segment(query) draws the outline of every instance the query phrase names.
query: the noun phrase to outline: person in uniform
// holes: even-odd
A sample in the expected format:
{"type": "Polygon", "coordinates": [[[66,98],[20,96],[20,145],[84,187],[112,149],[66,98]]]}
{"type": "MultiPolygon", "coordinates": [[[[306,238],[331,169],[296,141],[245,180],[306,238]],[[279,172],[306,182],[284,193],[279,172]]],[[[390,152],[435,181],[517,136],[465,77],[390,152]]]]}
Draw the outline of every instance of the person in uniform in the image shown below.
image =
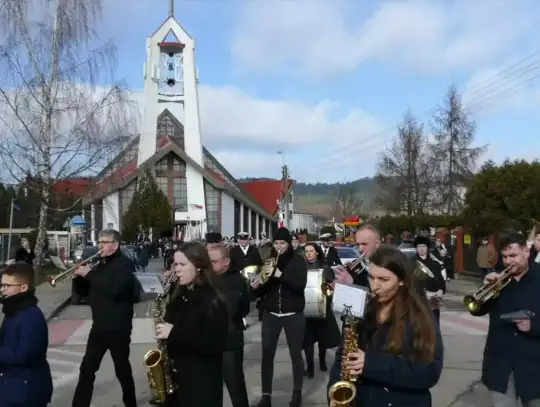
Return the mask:
{"type": "Polygon", "coordinates": [[[262,398],[255,407],[271,407],[272,387],[274,371],[274,360],[280,334],[284,329],[292,363],[293,377],[293,395],[288,407],[301,407],[304,366],[302,355],[302,349],[304,337],[305,319],[303,312],[305,305],[305,290],[307,282],[307,265],[305,259],[294,251],[291,244],[292,238],[288,229],[283,227],[278,229],[275,235],[274,248],[271,258],[277,258],[277,264],[267,282],[263,284],[260,280],[252,280],[251,285],[255,296],[264,298],[261,335],[262,347],[261,375],[262,389],[262,398]]]}
{"type": "Polygon", "coordinates": [[[238,245],[232,248],[230,252],[231,260],[231,267],[237,270],[242,271],[246,266],[252,265],[261,266],[263,263],[258,248],[249,244],[249,234],[245,232],[241,232],[237,234],[238,245]]]}
{"type": "Polygon", "coordinates": [[[438,322],[440,318],[440,312],[439,305],[443,295],[446,291],[446,282],[443,273],[443,267],[442,262],[430,255],[430,250],[431,242],[429,238],[425,236],[417,236],[414,241],[414,245],[417,251],[416,260],[422,263],[430,270],[434,277],[435,278],[425,278],[423,281],[423,287],[432,307],[435,316],[438,322]]]}
{"type": "MultiPolygon", "coordinates": [[[[332,309],[332,303],[331,298],[327,298],[325,318],[314,318],[306,317],[306,324],[303,347],[305,352],[307,368],[305,374],[309,378],[314,378],[314,346],[317,342],[319,353],[319,367],[322,372],[327,371],[326,358],[326,350],[333,348],[338,346],[341,340],[341,334],[332,309]]],[[[308,265],[308,271],[313,270],[323,269],[323,282],[331,283],[334,279],[334,275],[331,269],[325,262],[324,255],[321,248],[316,243],[308,242],[304,247],[304,255],[308,265]]]]}
{"type": "Polygon", "coordinates": [[[321,242],[323,254],[324,254],[326,263],[330,266],[343,265],[339,257],[338,251],[332,246],[331,239],[331,233],[326,233],[318,237],[321,242]]]}

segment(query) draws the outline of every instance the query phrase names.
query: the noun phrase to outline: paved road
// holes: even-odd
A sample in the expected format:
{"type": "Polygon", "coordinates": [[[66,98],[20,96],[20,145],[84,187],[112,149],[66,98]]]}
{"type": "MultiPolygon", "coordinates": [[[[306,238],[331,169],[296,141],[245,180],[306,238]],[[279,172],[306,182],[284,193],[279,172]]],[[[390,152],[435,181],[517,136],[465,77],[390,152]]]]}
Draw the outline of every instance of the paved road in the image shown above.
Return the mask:
{"type": "MultiPolygon", "coordinates": [[[[441,320],[441,326],[445,344],[445,368],[440,383],[433,389],[434,407],[490,407],[489,400],[483,386],[477,384],[480,374],[482,353],[487,329],[487,320],[483,318],[474,318],[464,311],[461,301],[462,295],[455,294],[447,296],[441,320]]],[[[51,343],[48,354],[55,381],[55,391],[52,407],[64,407],[70,405],[78,374],[78,369],[84,350],[91,322],[88,306],[69,306],[50,325],[50,335],[51,343]]],[[[151,303],[137,304],[135,315],[131,351],[131,358],[141,407],[146,407],[150,397],[146,376],[146,371],[142,364],[143,355],[156,344],[153,338],[153,323],[150,313],[151,303]]],[[[245,361],[245,371],[250,400],[256,401],[260,394],[260,325],[255,317],[250,317],[250,327],[246,332],[245,361]]],[[[93,407],[106,407],[121,406],[121,397],[119,385],[115,377],[112,361],[107,353],[97,376],[93,402],[93,407]]],[[[274,407],[287,407],[292,390],[292,381],[289,355],[283,335],[276,356],[274,387],[274,407]]],[[[326,407],[326,385],[327,377],[325,373],[317,372],[315,379],[305,381],[304,392],[304,406],[326,407]]],[[[228,395],[225,391],[224,407],[231,407],[228,395]]],[[[332,362],[334,355],[330,350],[327,355],[328,365],[332,362]]],[[[157,270],[161,263],[153,265],[157,270]]]]}

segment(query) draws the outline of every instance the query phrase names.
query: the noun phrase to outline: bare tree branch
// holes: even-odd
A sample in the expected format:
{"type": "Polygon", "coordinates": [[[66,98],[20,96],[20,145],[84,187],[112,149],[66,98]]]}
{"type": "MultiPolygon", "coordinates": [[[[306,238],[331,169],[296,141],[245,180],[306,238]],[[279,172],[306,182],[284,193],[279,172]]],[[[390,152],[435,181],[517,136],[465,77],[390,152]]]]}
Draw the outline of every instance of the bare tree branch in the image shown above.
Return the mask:
{"type": "Polygon", "coordinates": [[[353,188],[341,185],[337,188],[333,210],[333,215],[338,221],[342,221],[344,219],[359,215],[362,209],[363,204],[363,200],[357,195],[353,188]]]}
{"type": "Polygon", "coordinates": [[[381,153],[379,157],[377,176],[376,180],[379,187],[379,193],[377,199],[377,203],[381,208],[391,213],[405,213],[409,216],[428,212],[430,204],[430,195],[432,184],[431,180],[434,172],[434,161],[429,154],[427,139],[423,132],[423,127],[409,111],[405,116],[402,123],[398,128],[398,134],[391,146],[381,153]]]}
{"type": "Polygon", "coordinates": [[[488,146],[472,147],[475,133],[475,123],[468,116],[462,105],[460,97],[455,86],[451,85],[444,101],[444,105],[437,108],[437,112],[433,119],[432,127],[433,127],[434,142],[431,146],[432,154],[437,163],[435,178],[436,182],[436,189],[435,193],[440,199],[440,212],[447,214],[455,214],[462,209],[465,196],[464,192],[468,182],[475,170],[475,166],[478,159],[486,150],[488,146]]]}
{"type": "MultiPolygon", "coordinates": [[[[36,253],[38,259],[46,238],[47,213],[53,202],[51,193],[55,184],[66,179],[95,175],[105,163],[106,158],[120,151],[132,136],[135,125],[135,117],[124,86],[114,83],[113,73],[116,62],[116,49],[110,42],[92,49],[97,37],[93,30],[101,15],[102,0],[0,0],[0,93],[0,161],[15,183],[24,184],[38,192],[41,202],[36,253]],[[97,84],[112,84],[104,88],[97,84]]],[[[66,208],[54,208],[60,211],[69,211],[77,202],[66,208]]]]}

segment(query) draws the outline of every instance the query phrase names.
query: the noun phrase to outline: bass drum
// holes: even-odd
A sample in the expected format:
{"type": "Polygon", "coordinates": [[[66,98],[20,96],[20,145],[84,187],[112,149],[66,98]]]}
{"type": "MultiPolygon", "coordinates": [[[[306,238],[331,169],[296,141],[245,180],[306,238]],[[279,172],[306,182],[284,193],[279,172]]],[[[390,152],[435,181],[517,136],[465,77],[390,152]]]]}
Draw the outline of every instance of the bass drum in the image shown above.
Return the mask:
{"type": "Polygon", "coordinates": [[[315,269],[313,270],[308,270],[307,281],[305,292],[305,301],[304,316],[307,318],[317,318],[324,319],[326,316],[326,304],[327,298],[324,294],[321,287],[324,281],[323,276],[323,269],[315,269]]]}

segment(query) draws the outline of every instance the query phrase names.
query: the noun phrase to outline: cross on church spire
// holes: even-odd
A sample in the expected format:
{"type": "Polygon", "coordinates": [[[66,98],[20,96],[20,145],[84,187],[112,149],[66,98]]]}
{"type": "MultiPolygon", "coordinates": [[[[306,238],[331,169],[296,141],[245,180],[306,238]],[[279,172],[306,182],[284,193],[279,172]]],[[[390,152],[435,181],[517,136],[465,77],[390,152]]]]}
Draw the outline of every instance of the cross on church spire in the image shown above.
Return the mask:
{"type": "Polygon", "coordinates": [[[174,17],[174,0],[169,0],[169,17],[174,17]]]}

